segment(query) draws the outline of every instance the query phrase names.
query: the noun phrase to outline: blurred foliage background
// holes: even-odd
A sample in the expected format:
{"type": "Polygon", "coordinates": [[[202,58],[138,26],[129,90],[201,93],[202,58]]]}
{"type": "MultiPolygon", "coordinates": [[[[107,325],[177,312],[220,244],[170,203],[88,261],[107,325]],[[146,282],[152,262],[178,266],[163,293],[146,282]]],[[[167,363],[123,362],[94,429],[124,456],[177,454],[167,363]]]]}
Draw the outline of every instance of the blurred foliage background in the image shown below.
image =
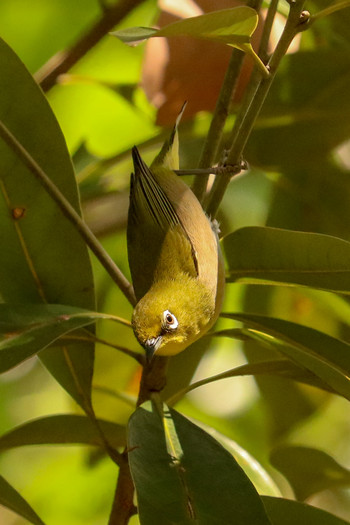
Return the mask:
{"type": "MultiPolygon", "coordinates": [[[[160,39],[132,48],[106,34],[47,90],[47,97],[62,129],[75,165],[85,219],[124,273],[130,278],[127,261],[125,232],[131,162],[130,148],[137,143],[147,163],[154,157],[184,100],[188,100],[188,109],[180,129],[181,167],[196,167],[230,53],[224,46],[191,41],[173,42],[168,49],[160,39]]],[[[242,226],[261,225],[324,233],[350,240],[350,33],[350,8],[323,19],[304,32],[285,58],[245,151],[249,170],[231,182],[219,212],[222,236],[242,226]]],[[[292,494],[291,486],[269,463],[270,453],[282,445],[289,444],[320,448],[345,466],[350,464],[350,415],[345,399],[283,378],[230,378],[195,390],[178,403],[178,410],[217,429],[255,456],[274,478],[287,497],[292,494]]],[[[0,456],[0,470],[49,525],[100,525],[107,523],[118,471],[113,463],[87,447],[38,446],[13,449],[0,456]]],[[[39,81],[43,76],[41,68],[57,53],[69,48],[103,17],[103,8],[115,2],[91,0],[2,0],[0,4],[0,36],[9,44],[39,81]]],[[[228,284],[224,310],[263,313],[301,323],[348,340],[349,336],[348,302],[327,292],[276,286],[228,284]]],[[[55,413],[78,412],[78,408],[35,357],[0,377],[1,433],[29,419],[55,413]]],[[[94,405],[99,416],[125,425],[132,411],[141,369],[128,357],[102,344],[97,345],[94,378],[94,405]]],[[[155,0],[140,1],[115,28],[164,24],[180,16],[237,5],[233,1],[164,2],[160,7],[155,0]]],[[[212,340],[194,375],[196,380],[259,358],[260,349],[254,344],[219,338],[212,340]]],[[[93,259],[98,309],[130,319],[132,308],[97,261],[93,259]]],[[[306,496],[308,501],[350,520],[350,490],[338,486],[306,496]]],[[[113,323],[98,322],[98,336],[139,351],[130,329],[113,323]]],[[[252,66],[246,60],[227,128],[227,137],[252,66]]],[[[25,521],[1,507],[0,522],[7,525],[19,525],[25,521]]],[[[306,6],[313,13],[328,5],[326,0],[309,0],[306,6]]],[[[180,354],[172,366],[192,372],[188,359],[180,354]]],[[[223,319],[219,327],[231,326],[223,319]]]]}

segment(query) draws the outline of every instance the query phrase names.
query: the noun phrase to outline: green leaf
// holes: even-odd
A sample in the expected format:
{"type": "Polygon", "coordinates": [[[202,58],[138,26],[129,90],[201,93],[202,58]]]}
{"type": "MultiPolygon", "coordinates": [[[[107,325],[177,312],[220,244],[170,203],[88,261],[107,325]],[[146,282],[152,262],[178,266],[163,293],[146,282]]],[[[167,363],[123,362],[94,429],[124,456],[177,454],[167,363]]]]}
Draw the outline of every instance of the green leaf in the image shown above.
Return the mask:
{"type": "Polygon", "coordinates": [[[303,198],[304,206],[307,198],[309,205],[314,202],[315,195],[308,199],[309,185],[308,168],[318,162],[321,171],[323,162],[327,162],[331,150],[350,138],[350,102],[347,94],[350,89],[350,75],[347,66],[350,60],[349,45],[340,35],[340,25],[342,27],[344,37],[348,27],[350,16],[345,16],[348,10],[338,14],[339,18],[335,22],[336,14],[328,18],[333,20],[334,26],[333,35],[324,35],[328,43],[332,38],[340,45],[317,46],[313,49],[289,54],[284,57],[258,119],[245,151],[246,159],[253,165],[264,166],[269,172],[272,166],[277,172],[281,169],[290,171],[290,178],[297,168],[305,170],[307,179],[303,179],[303,185],[301,191],[288,183],[285,187],[293,201],[296,197],[303,198]]]}
{"type": "Polygon", "coordinates": [[[124,42],[129,43],[147,39],[151,37],[163,37],[186,36],[211,40],[224,43],[242,50],[252,57],[265,75],[268,75],[266,68],[254,51],[250,43],[250,38],[256,28],[258,21],[258,16],[255,10],[246,6],[241,6],[212,12],[199,16],[182,19],[170,24],[163,28],[158,30],[153,28],[137,27],[120,30],[112,33],[115,36],[124,42]]]}
{"type": "Polygon", "coordinates": [[[350,293],[350,243],[342,239],[326,235],[293,231],[266,227],[245,227],[230,234],[223,239],[223,249],[227,260],[229,280],[231,282],[244,279],[249,281],[258,279],[269,281],[301,285],[327,290],[345,293],[350,293]]]}
{"type": "MultiPolygon", "coordinates": [[[[0,295],[3,302],[20,303],[46,303],[67,304],[90,310],[95,310],[93,277],[87,248],[79,234],[65,217],[40,184],[4,142],[0,138],[0,243],[3,248],[0,252],[0,295]]],[[[31,155],[75,208],[80,213],[79,198],[72,165],[63,136],[47,101],[34,80],[16,55],[4,42],[0,39],[0,118],[16,139],[31,155]]],[[[42,352],[41,358],[45,365],[76,401],[83,406],[90,402],[94,352],[92,343],[84,343],[55,352],[53,361],[53,352],[42,352]]]]}
{"type": "Polygon", "coordinates": [[[141,524],[146,525],[165,525],[173,523],[190,524],[195,522],[204,525],[222,525],[236,522],[242,525],[268,525],[269,521],[264,511],[261,500],[253,486],[231,454],[208,434],[172,409],[166,409],[164,416],[170,429],[165,437],[161,417],[149,402],[137,409],[130,419],[128,442],[130,466],[137,493],[141,524]],[[172,453],[167,452],[172,447],[172,453]]]}
{"type": "Polygon", "coordinates": [[[272,453],[270,458],[272,465],[282,473],[287,478],[293,489],[297,499],[304,500],[313,494],[330,488],[350,485],[350,471],[339,464],[333,458],[323,451],[307,447],[286,445],[277,447],[272,453]]]}
{"type": "Polygon", "coordinates": [[[284,320],[259,315],[243,314],[220,314],[224,317],[241,321],[249,327],[247,334],[252,338],[268,344],[302,367],[312,372],[339,394],[350,400],[350,344],[314,329],[284,320]]]}
{"type": "Polygon", "coordinates": [[[202,38],[207,38],[220,41],[232,45],[239,45],[249,42],[251,36],[255,30],[258,22],[258,16],[256,11],[250,7],[242,6],[212,12],[195,17],[186,18],[168,25],[157,31],[157,36],[190,36],[202,38]]]}
{"type": "Polygon", "coordinates": [[[155,35],[159,31],[153,28],[147,27],[132,27],[130,28],[126,28],[110,33],[120,39],[122,42],[129,43],[145,40],[155,35]]]}
{"type": "MultiPolygon", "coordinates": [[[[92,155],[100,157],[110,157],[130,150],[133,145],[148,140],[156,134],[156,128],[150,118],[146,118],[144,114],[111,87],[116,81],[110,82],[110,86],[105,84],[88,80],[89,76],[86,72],[86,81],[74,82],[62,85],[56,86],[49,92],[48,97],[62,128],[71,153],[75,153],[83,144],[92,155]],[[88,106],[90,111],[85,111],[88,106]]],[[[109,64],[118,59],[118,55],[110,59],[109,64]]]]}
{"type": "MultiPolygon", "coordinates": [[[[20,305],[0,304],[0,374],[17,365],[45,348],[63,335],[76,329],[93,323],[98,319],[107,319],[112,317],[107,314],[100,314],[96,312],[91,312],[70,306],[58,305],[22,304],[20,305]]],[[[60,350],[57,347],[47,350],[56,355],[60,350]]]]}
{"type": "MultiPolygon", "coordinates": [[[[91,419],[85,416],[69,414],[62,414],[45,417],[29,421],[11,430],[0,437],[0,450],[4,450],[20,446],[46,444],[82,444],[103,447],[104,445],[100,435],[91,419]]],[[[112,422],[101,420],[96,420],[100,428],[110,445],[114,447],[118,447],[125,446],[126,440],[126,427],[112,422]]]]}
{"type": "Polygon", "coordinates": [[[294,525],[298,524],[303,525],[349,525],[349,523],[323,510],[301,503],[291,500],[266,496],[262,496],[262,500],[263,502],[272,525],[294,525]]]}
{"type": "Polygon", "coordinates": [[[265,469],[258,463],[256,459],[234,441],[211,427],[200,422],[196,422],[198,425],[220,443],[226,450],[230,452],[237,462],[254,485],[258,493],[261,494],[280,497],[282,494],[274,481],[265,469]]]}
{"type": "Polygon", "coordinates": [[[0,504],[9,509],[13,511],[20,516],[24,518],[34,525],[44,525],[44,523],[20,494],[0,475],[0,504]]]}
{"type": "Polygon", "coordinates": [[[124,29],[111,33],[124,42],[132,42],[149,38],[153,36],[161,37],[178,36],[190,36],[200,38],[208,38],[214,40],[218,40],[231,45],[246,43],[250,41],[250,37],[253,33],[258,23],[258,16],[255,10],[244,6],[221,10],[198,16],[182,19],[168,25],[161,29],[138,27],[124,29]]]}

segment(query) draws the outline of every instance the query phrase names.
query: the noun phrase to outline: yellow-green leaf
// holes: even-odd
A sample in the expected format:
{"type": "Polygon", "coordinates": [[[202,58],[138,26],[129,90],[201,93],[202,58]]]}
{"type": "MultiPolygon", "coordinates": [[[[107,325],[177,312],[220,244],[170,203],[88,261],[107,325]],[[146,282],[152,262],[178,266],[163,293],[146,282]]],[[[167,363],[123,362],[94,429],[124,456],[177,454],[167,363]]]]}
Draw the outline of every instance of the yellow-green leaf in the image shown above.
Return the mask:
{"type": "Polygon", "coordinates": [[[211,12],[203,15],[188,18],[177,21],[161,29],[139,27],[129,28],[111,33],[125,43],[141,41],[153,37],[164,37],[187,36],[220,42],[240,49],[248,54],[253,58],[264,73],[268,75],[266,68],[254,51],[250,43],[250,38],[256,28],[258,21],[258,16],[255,10],[246,6],[238,7],[211,12]]]}

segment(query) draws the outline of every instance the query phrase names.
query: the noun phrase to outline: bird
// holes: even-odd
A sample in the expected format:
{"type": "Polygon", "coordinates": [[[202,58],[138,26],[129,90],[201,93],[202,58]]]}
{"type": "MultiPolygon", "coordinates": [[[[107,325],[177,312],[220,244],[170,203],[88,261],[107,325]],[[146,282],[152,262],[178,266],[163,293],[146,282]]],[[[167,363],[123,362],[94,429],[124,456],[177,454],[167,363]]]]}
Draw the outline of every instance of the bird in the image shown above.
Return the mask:
{"type": "Polygon", "coordinates": [[[137,340],[145,350],[149,362],[154,356],[172,356],[184,350],[212,327],[219,315],[224,295],[224,265],[219,243],[217,224],[209,219],[195,195],[186,183],[173,171],[179,168],[177,127],[182,113],[181,112],[169,138],[164,144],[160,152],[149,167],[141,157],[136,145],[132,150],[134,170],[131,176],[127,232],[128,260],[137,303],[132,313],[132,327],[137,340]]]}

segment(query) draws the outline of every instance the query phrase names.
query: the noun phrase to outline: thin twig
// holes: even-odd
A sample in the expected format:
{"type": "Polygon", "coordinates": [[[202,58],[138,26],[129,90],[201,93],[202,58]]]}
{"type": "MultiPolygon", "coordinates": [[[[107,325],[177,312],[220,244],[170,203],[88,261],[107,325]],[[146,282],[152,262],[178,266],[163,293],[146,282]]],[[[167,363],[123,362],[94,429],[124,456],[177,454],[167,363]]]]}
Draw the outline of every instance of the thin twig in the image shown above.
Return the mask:
{"type": "Polygon", "coordinates": [[[143,2],[143,0],[119,0],[115,5],[105,6],[101,18],[68,50],[55,54],[34,76],[45,93],[55,85],[59,76],[67,72],[117,24],[129,13],[137,6],[143,2]]]}
{"type": "Polygon", "coordinates": [[[48,176],[6,126],[1,120],[0,123],[0,136],[4,141],[12,150],[20,160],[36,178],[59,207],[63,213],[70,221],[92,251],[131,304],[135,306],[136,302],[132,286],[105,250],[74,208],[48,176]]]}
{"type": "Polygon", "coordinates": [[[350,7],[350,0],[345,0],[333,4],[311,16],[310,20],[310,24],[322,18],[330,15],[340,10],[342,10],[350,7]]]}
{"type": "MultiPolygon", "coordinates": [[[[224,127],[227,117],[229,113],[229,109],[233,95],[237,82],[244,57],[244,53],[238,49],[234,49],[229,63],[213,115],[208,133],[204,144],[203,149],[199,163],[197,168],[206,168],[214,163],[221,140],[224,127]]],[[[195,178],[192,189],[199,200],[202,202],[206,192],[209,174],[205,177],[201,176],[195,178]]]]}
{"type": "Polygon", "coordinates": [[[123,392],[119,392],[107,387],[100,385],[94,385],[93,388],[93,392],[97,392],[116,399],[120,401],[122,401],[133,408],[135,408],[137,400],[135,396],[130,395],[123,392]]]}
{"type": "Polygon", "coordinates": [[[242,163],[234,166],[229,165],[212,167],[210,168],[193,168],[174,170],[175,173],[180,176],[187,175],[200,175],[198,176],[205,175],[214,174],[218,175],[225,174],[235,175],[241,172],[242,170],[247,169],[247,165],[242,163]]]}
{"type": "Polygon", "coordinates": [[[271,0],[269,8],[267,12],[259,47],[259,51],[258,53],[260,57],[265,64],[268,58],[268,51],[271,34],[274,21],[277,11],[279,0],[271,0]]]}
{"type": "Polygon", "coordinates": [[[73,333],[61,337],[60,339],[68,342],[71,341],[80,341],[93,342],[101,344],[115,349],[136,360],[139,364],[143,365],[145,361],[145,356],[142,354],[136,352],[120,345],[115,344],[108,341],[100,338],[91,333],[91,334],[86,333],[85,335],[78,335],[80,334],[74,335],[73,333]]]}

